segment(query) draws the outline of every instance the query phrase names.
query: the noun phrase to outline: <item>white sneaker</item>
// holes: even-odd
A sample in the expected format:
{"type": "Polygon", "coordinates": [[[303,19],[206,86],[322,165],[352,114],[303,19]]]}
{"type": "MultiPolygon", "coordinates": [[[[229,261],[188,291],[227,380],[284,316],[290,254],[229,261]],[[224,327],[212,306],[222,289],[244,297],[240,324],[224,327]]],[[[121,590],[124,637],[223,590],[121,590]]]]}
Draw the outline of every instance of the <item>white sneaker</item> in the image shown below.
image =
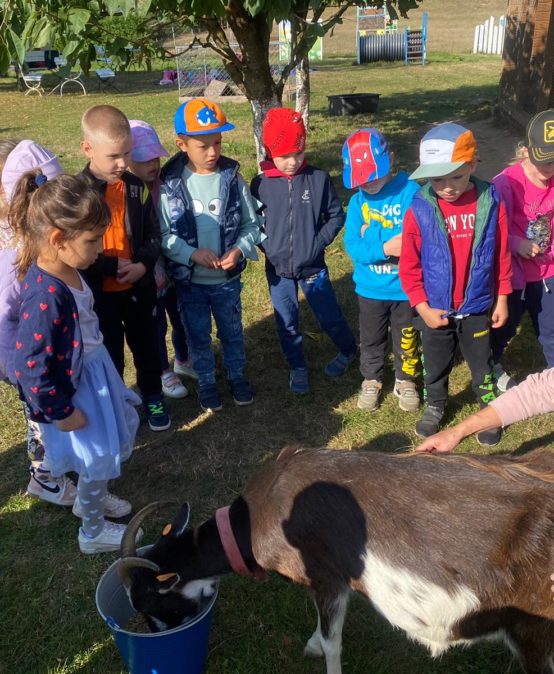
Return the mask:
{"type": "Polygon", "coordinates": [[[26,490],[29,495],[37,498],[57,505],[68,506],[73,505],[75,501],[77,493],[75,484],[70,478],[64,475],[58,478],[52,476],[50,472],[37,469],[31,468],[31,477],[26,490]]]}
{"type": "MultiPolygon", "coordinates": [[[[104,526],[100,534],[96,538],[91,538],[84,533],[81,526],[79,530],[78,540],[80,551],[85,554],[95,554],[104,552],[119,551],[122,538],[126,529],[126,525],[105,521],[104,526]]],[[[135,538],[136,544],[140,541],[143,535],[143,530],[139,529],[135,538]]]]}
{"type": "Polygon", "coordinates": [[[493,372],[497,387],[498,391],[502,393],[513,387],[517,385],[517,382],[504,371],[500,363],[496,363],[493,367],[493,372]]]}
{"type": "MultiPolygon", "coordinates": [[[[131,504],[127,501],[118,497],[115,495],[108,492],[104,504],[104,517],[113,518],[117,519],[129,515],[132,510],[131,504]]],[[[83,515],[82,507],[78,498],[76,498],[73,505],[72,512],[78,518],[82,519],[83,515]]]]}
{"type": "Polygon", "coordinates": [[[163,393],[168,397],[176,399],[180,399],[186,397],[188,394],[188,389],[184,386],[176,373],[170,371],[162,374],[161,379],[163,393]]]}
{"type": "Polygon", "coordinates": [[[179,361],[175,360],[174,365],[174,372],[179,375],[185,376],[194,380],[198,380],[198,376],[193,368],[191,358],[185,361],[179,361]]]}

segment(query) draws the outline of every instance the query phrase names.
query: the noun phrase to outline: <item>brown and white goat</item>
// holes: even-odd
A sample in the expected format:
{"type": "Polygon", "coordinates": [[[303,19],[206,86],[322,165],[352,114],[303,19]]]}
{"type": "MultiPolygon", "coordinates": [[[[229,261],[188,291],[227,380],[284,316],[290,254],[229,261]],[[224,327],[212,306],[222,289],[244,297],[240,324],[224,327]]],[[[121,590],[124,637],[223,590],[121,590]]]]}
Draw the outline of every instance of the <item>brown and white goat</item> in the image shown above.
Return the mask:
{"type": "MultiPolygon", "coordinates": [[[[306,645],[305,654],[326,657],[327,674],[340,674],[341,635],[350,591],[358,591],[367,597],[381,614],[436,656],[455,644],[466,644],[482,637],[501,636],[519,658],[526,674],[551,674],[554,670],[554,612],[549,579],[554,563],[554,452],[538,450],[517,461],[505,457],[404,455],[328,450],[296,450],[291,447],[257,473],[230,507],[230,521],[242,556],[250,570],[274,571],[311,589],[318,612],[318,627],[306,645]]],[[[188,508],[186,504],[141,563],[136,557],[122,560],[122,571],[134,609],[148,613],[160,625],[183,619],[184,606],[177,608],[184,587],[189,598],[203,590],[199,579],[212,579],[231,570],[213,517],[193,530],[187,528],[188,508]]],[[[131,522],[122,546],[123,555],[134,554],[134,534],[145,514],[141,512],[131,522]]]]}

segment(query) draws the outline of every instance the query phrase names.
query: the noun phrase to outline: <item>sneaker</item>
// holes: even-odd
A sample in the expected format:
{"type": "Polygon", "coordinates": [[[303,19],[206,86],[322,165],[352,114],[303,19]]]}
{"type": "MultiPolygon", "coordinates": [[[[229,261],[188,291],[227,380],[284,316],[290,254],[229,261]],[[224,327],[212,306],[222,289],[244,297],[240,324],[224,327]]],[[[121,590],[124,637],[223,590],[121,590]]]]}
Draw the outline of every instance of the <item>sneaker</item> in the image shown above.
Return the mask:
{"type": "Polygon", "coordinates": [[[181,375],[198,381],[198,376],[193,368],[191,359],[190,358],[185,361],[178,361],[176,358],[175,360],[173,369],[176,374],[181,375]]]}
{"type": "Polygon", "coordinates": [[[252,388],[246,379],[241,378],[241,379],[230,380],[229,383],[235,404],[239,406],[248,406],[254,402],[254,396],[252,388]]]}
{"type": "Polygon", "coordinates": [[[198,393],[200,405],[203,411],[207,412],[208,411],[215,412],[221,410],[223,406],[221,398],[218,390],[216,384],[210,384],[200,388],[198,393]]]}
{"type": "Polygon", "coordinates": [[[420,405],[420,398],[415,383],[410,380],[395,380],[394,395],[398,397],[399,401],[399,408],[404,411],[411,412],[416,411],[420,405]]]}
{"type": "Polygon", "coordinates": [[[493,375],[495,379],[498,391],[502,393],[513,387],[517,385],[517,382],[504,371],[500,363],[496,363],[493,367],[493,375]]]}
{"type": "Polygon", "coordinates": [[[162,374],[161,378],[162,386],[162,391],[165,396],[176,399],[182,399],[188,395],[188,390],[182,383],[178,376],[174,372],[170,371],[162,374]]]}
{"type": "MultiPolygon", "coordinates": [[[[127,501],[118,497],[115,495],[108,492],[104,504],[104,517],[113,518],[117,519],[129,515],[132,510],[131,504],[127,501]]],[[[78,518],[82,519],[83,515],[82,507],[78,497],[74,501],[72,512],[78,518]]]]}
{"type": "MultiPolygon", "coordinates": [[[[86,535],[80,526],[78,540],[80,551],[85,554],[95,554],[105,552],[119,551],[122,538],[126,529],[126,525],[105,521],[103,528],[100,534],[93,538],[86,535]]],[[[138,529],[135,539],[136,544],[140,541],[143,535],[142,529],[138,529]]]]}
{"type": "Polygon", "coordinates": [[[153,431],[163,431],[169,429],[171,425],[171,420],[163,397],[147,399],[144,400],[149,428],[153,431]]]}
{"type": "Polygon", "coordinates": [[[377,409],[380,394],[382,387],[382,383],[376,380],[369,380],[365,379],[362,383],[360,392],[358,397],[357,406],[360,409],[370,411],[377,409]]]}
{"type": "Polygon", "coordinates": [[[325,366],[324,371],[327,376],[335,378],[344,375],[349,366],[356,358],[356,352],[348,356],[346,356],[340,352],[325,366]]]}
{"type": "Polygon", "coordinates": [[[64,475],[58,478],[52,476],[50,472],[39,469],[31,468],[31,477],[26,490],[27,494],[42,500],[48,502],[58,505],[67,506],[73,505],[75,501],[77,493],[75,484],[70,478],[64,475]]]}
{"type": "Polygon", "coordinates": [[[500,441],[502,434],[502,428],[498,427],[478,432],[476,436],[477,441],[481,446],[490,447],[496,446],[500,441]]]}
{"type": "Polygon", "coordinates": [[[309,392],[308,371],[306,367],[301,368],[294,368],[290,370],[289,381],[289,387],[291,392],[298,395],[308,394],[309,392]]]}
{"type": "Polygon", "coordinates": [[[436,406],[428,405],[419,421],[416,423],[415,432],[418,437],[426,438],[438,432],[444,413],[444,409],[436,406]]]}

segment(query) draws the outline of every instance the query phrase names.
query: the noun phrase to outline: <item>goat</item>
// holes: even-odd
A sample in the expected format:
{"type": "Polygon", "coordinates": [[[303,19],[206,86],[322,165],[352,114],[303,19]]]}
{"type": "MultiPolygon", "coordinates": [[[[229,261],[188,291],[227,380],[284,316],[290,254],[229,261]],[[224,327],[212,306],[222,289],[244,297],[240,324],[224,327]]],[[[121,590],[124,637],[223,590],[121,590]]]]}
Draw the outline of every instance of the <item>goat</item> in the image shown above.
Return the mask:
{"type": "MultiPolygon", "coordinates": [[[[505,457],[406,455],[288,448],[253,477],[242,494],[230,506],[229,519],[240,553],[250,572],[273,571],[311,589],[318,614],[317,628],[306,644],[305,655],[326,657],[327,674],[341,674],[341,635],[350,591],[354,590],[366,596],[383,616],[436,656],[455,644],[467,644],[481,637],[502,636],[528,674],[554,673],[554,604],[551,597],[549,576],[554,566],[554,453],[539,449],[518,460],[505,457]]],[[[195,529],[188,529],[189,508],[186,503],[143,560],[135,556],[134,537],[140,523],[157,504],[151,504],[133,518],[123,539],[120,571],[134,608],[169,626],[183,619],[182,592],[194,588],[197,595],[218,576],[232,571],[214,516],[195,529]]]]}

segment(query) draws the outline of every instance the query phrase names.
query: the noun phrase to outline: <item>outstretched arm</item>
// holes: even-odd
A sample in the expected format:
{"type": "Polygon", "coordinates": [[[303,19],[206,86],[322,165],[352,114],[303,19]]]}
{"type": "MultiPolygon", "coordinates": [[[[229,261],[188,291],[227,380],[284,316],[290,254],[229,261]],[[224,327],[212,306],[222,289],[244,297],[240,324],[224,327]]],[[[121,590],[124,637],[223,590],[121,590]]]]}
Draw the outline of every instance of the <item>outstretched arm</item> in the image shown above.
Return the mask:
{"type": "Polygon", "coordinates": [[[455,426],[442,431],[425,439],[420,445],[415,448],[415,452],[444,453],[449,452],[455,448],[465,437],[478,432],[502,426],[502,422],[495,409],[489,405],[478,412],[470,416],[455,426]]]}

